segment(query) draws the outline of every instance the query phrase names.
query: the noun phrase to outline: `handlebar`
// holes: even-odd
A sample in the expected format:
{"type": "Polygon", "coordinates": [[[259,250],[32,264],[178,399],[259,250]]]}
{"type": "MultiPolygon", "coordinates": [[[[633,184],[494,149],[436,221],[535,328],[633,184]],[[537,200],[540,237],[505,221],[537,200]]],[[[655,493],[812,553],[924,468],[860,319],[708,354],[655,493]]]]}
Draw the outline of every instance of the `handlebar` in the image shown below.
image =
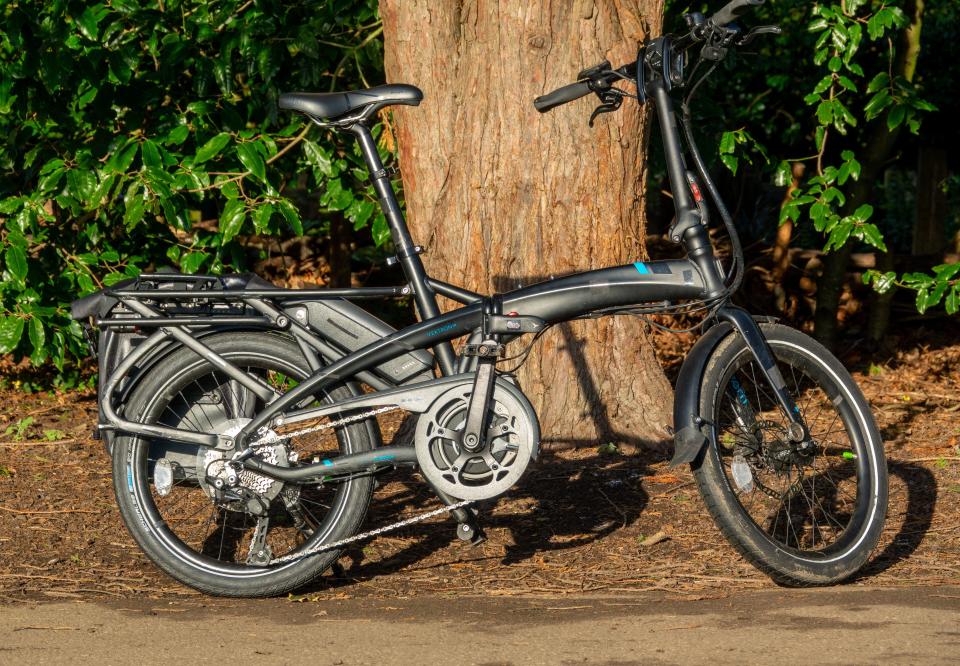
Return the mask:
{"type": "Polygon", "coordinates": [[[537,111],[544,113],[556,107],[592,93],[588,79],[571,84],[566,85],[551,92],[545,95],[538,97],[534,100],[534,105],[537,111]]]}
{"type": "MultiPolygon", "coordinates": [[[[729,46],[747,41],[733,42],[740,30],[726,26],[749,10],[764,4],[766,0],[732,0],[706,20],[701,14],[687,15],[691,30],[681,37],[672,37],[673,52],[681,53],[695,44],[707,42],[700,57],[718,61],[724,57],[729,46]]],[[[533,100],[536,110],[542,113],[595,92],[604,103],[605,110],[614,110],[620,102],[611,98],[610,93],[624,95],[610,86],[619,79],[636,80],[630,74],[637,62],[612,71],[607,61],[583,71],[578,76],[578,81],[556,89],[533,100]]],[[[758,28],[753,32],[774,31],[774,27],[758,28]]],[[[642,89],[640,98],[643,102],[642,89]]]]}
{"type": "Polygon", "coordinates": [[[715,13],[709,20],[719,27],[730,23],[738,17],[750,9],[764,4],[765,0],[733,0],[715,13]]]}

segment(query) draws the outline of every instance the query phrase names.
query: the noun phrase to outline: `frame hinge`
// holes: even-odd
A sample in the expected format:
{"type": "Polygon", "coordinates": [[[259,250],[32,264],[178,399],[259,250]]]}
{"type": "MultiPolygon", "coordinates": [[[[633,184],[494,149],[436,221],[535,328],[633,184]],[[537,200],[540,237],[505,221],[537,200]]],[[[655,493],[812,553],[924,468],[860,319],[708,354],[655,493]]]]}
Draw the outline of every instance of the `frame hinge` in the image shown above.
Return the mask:
{"type": "Polygon", "coordinates": [[[464,345],[462,352],[462,356],[484,358],[500,358],[504,356],[505,352],[505,346],[494,341],[489,340],[475,344],[472,343],[464,345]]]}

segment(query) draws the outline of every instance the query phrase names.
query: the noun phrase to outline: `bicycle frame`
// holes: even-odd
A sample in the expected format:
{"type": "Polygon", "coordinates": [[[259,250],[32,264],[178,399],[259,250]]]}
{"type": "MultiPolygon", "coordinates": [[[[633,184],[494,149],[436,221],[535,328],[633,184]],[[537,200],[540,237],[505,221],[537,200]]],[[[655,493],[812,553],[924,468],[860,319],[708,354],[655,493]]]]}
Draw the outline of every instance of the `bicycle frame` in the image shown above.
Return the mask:
{"type": "MultiPolygon", "coordinates": [[[[569,275],[488,297],[429,277],[419,256],[423,249],[415,246],[367,125],[362,121],[347,127],[357,138],[390,229],[398,260],[408,281],[405,286],[370,289],[147,291],[116,289],[105,292],[134,312],[135,317],[97,322],[103,326],[136,326],[156,329],[109,377],[101,399],[107,422],[100,428],[204,446],[234,448],[245,466],[286,482],[302,483],[319,476],[360,471],[374,464],[415,463],[413,447],[393,446],[294,468],[272,466],[255,459],[249,443],[271,428],[373,406],[394,405],[415,413],[425,411],[434,397],[454,383],[472,381],[470,358],[456,355],[450,341],[468,335],[475,341],[487,335],[506,342],[521,334],[538,332],[548,325],[618,309],[659,302],[724,300],[724,276],[690,191],[673,102],[663,76],[646,80],[646,94],[655,103],[677,215],[672,231],[688,252],[685,259],[641,262],[569,275]],[[187,347],[262,399],[267,406],[232,438],[157,425],[132,422],[120,416],[112,404],[113,395],[129,372],[151,354],[172,341],[187,347]],[[420,321],[339,358],[324,340],[289,313],[291,306],[312,300],[401,296],[413,294],[420,321]],[[284,395],[212,351],[196,333],[212,325],[283,331],[295,338],[314,372],[284,395]],[[371,369],[416,350],[433,351],[441,376],[434,380],[398,386],[373,375],[371,369]],[[214,318],[168,316],[144,301],[166,301],[186,298],[242,305],[260,316],[218,316],[214,318]],[[334,385],[357,379],[369,384],[377,391],[322,407],[298,408],[334,385]],[[462,305],[442,315],[437,300],[438,293],[462,305]],[[336,359],[324,366],[322,360],[336,359]]],[[[784,413],[797,424],[796,410],[759,328],[746,312],[721,304],[715,311],[718,319],[729,321],[747,342],[774,389],[784,413]]],[[[649,43],[644,49],[664,46],[662,37],[649,43]]]]}

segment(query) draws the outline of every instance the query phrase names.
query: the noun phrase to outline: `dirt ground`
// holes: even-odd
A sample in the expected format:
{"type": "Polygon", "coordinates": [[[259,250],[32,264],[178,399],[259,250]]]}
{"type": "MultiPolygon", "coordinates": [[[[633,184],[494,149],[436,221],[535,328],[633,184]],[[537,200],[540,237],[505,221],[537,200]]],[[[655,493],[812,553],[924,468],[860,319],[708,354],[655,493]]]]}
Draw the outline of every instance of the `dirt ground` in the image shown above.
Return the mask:
{"type": "MultiPolygon", "coordinates": [[[[668,471],[666,455],[644,452],[549,448],[519,486],[485,513],[488,541],[473,549],[456,540],[452,523],[439,517],[349,549],[336,569],[282,604],[302,600],[392,599],[469,597],[579,597],[585,594],[628,596],[655,592],[664,600],[710,600],[749,590],[778,590],[769,580],[744,561],[725,542],[704,511],[688,469],[668,471]]],[[[150,604],[199,600],[203,597],[162,574],[137,550],[122,525],[112,497],[109,462],[101,444],[88,438],[95,421],[95,399],[92,393],[23,393],[8,381],[0,399],[0,523],[0,600],[11,602],[94,600],[150,604]]],[[[936,334],[919,330],[900,341],[893,353],[868,359],[854,351],[846,355],[877,414],[886,443],[891,477],[891,498],[884,538],[871,562],[849,588],[960,585],[960,419],[960,340],[951,332],[936,334]]],[[[367,526],[374,527],[437,506],[418,479],[397,474],[379,489],[367,526]]],[[[669,367],[674,368],[683,340],[660,351],[669,367]]]]}

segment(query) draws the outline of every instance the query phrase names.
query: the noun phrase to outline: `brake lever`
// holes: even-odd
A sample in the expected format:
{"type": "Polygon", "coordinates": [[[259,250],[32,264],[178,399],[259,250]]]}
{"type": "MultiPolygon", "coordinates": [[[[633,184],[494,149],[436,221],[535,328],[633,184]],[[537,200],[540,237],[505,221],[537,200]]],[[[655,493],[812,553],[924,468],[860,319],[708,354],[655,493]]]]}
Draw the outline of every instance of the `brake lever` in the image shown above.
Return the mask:
{"type": "Polygon", "coordinates": [[[590,117],[588,125],[593,128],[596,117],[603,113],[609,113],[617,110],[622,105],[623,95],[617,88],[610,88],[609,90],[596,93],[603,103],[595,108],[590,117]]]}
{"type": "Polygon", "coordinates": [[[759,26],[752,29],[736,43],[739,46],[743,46],[749,44],[758,36],[765,34],[771,34],[778,35],[782,33],[782,28],[778,25],[768,25],[764,26],[759,26]]]}

